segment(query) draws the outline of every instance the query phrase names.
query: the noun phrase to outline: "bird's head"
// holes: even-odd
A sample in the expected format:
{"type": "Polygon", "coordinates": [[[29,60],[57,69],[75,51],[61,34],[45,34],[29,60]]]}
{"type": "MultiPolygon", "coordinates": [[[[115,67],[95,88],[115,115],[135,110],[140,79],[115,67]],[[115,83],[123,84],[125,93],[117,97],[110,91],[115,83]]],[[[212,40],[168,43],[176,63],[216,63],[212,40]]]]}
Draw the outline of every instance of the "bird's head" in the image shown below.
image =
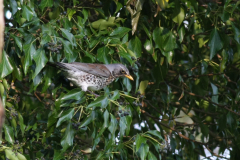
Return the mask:
{"type": "Polygon", "coordinates": [[[109,70],[114,77],[120,77],[124,76],[130,79],[130,80],[134,80],[132,76],[130,74],[128,69],[122,64],[107,64],[109,65],[105,65],[109,70]]]}

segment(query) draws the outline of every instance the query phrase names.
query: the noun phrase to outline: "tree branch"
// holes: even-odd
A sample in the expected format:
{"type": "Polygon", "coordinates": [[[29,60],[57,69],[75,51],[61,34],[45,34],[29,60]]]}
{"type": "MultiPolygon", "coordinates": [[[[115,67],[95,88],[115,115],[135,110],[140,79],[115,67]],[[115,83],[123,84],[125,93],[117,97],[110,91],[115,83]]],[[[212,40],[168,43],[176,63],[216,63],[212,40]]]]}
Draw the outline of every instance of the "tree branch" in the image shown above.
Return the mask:
{"type": "MultiPolygon", "coordinates": [[[[198,97],[205,100],[206,101],[207,101],[219,107],[227,110],[235,114],[240,116],[240,113],[238,113],[230,109],[229,109],[227,105],[221,105],[214,102],[204,97],[188,91],[184,90],[184,92],[192,96],[198,97]]],[[[183,89],[179,87],[170,83],[165,82],[167,83],[167,84],[171,86],[180,90],[181,90],[183,89]]]]}

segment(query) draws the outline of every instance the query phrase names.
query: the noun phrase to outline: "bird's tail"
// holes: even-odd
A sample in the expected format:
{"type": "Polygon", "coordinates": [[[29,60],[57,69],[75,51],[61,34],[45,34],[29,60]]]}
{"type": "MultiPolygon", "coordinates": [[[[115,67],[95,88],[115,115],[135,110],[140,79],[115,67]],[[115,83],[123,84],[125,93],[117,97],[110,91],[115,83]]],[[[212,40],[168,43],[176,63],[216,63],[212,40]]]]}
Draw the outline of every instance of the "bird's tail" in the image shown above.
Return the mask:
{"type": "Polygon", "coordinates": [[[70,71],[72,71],[76,69],[74,68],[70,65],[68,63],[54,62],[47,62],[47,65],[57,68],[63,71],[67,71],[65,72],[70,71]]]}

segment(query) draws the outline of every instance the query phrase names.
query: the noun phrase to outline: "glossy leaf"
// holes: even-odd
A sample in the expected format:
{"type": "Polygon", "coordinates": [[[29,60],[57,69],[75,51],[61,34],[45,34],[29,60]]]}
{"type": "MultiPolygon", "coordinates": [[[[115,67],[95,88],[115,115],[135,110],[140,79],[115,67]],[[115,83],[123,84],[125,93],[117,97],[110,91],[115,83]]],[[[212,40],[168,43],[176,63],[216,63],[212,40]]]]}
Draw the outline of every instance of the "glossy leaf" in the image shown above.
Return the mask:
{"type": "Polygon", "coordinates": [[[13,68],[9,60],[9,58],[4,50],[3,49],[2,62],[0,64],[0,71],[1,75],[0,78],[3,78],[8,75],[13,71],[13,68]]]}
{"type": "Polygon", "coordinates": [[[146,133],[149,133],[157,137],[162,140],[163,140],[163,139],[160,132],[156,130],[151,130],[146,133]]]}
{"type": "Polygon", "coordinates": [[[144,42],[144,47],[147,51],[148,53],[153,54],[153,46],[151,41],[150,40],[146,40],[145,44],[144,42]]]}
{"type": "Polygon", "coordinates": [[[70,109],[66,111],[63,112],[60,117],[57,123],[56,127],[58,127],[64,122],[72,119],[74,112],[74,108],[70,109]]]}
{"type": "Polygon", "coordinates": [[[39,7],[41,8],[42,11],[45,7],[52,7],[53,5],[53,0],[42,0],[39,7]]]}
{"type": "Polygon", "coordinates": [[[113,100],[119,99],[120,98],[120,94],[118,90],[114,90],[116,91],[113,91],[113,94],[111,98],[113,100]]]}
{"type": "Polygon", "coordinates": [[[14,141],[14,137],[13,128],[12,127],[7,125],[8,124],[4,124],[3,129],[4,127],[5,138],[9,143],[13,144],[15,140],[14,141]]]}
{"type": "Polygon", "coordinates": [[[124,77],[123,79],[123,83],[129,93],[131,91],[132,87],[130,80],[128,78],[124,77]]]}
{"type": "Polygon", "coordinates": [[[28,69],[32,64],[32,58],[34,54],[35,56],[36,52],[35,48],[32,43],[29,44],[27,44],[23,45],[23,50],[25,53],[23,65],[23,69],[25,74],[26,75],[28,71],[28,69]]]}
{"type": "Polygon", "coordinates": [[[147,159],[148,157],[148,160],[158,160],[156,156],[150,151],[148,153],[147,159]]]}
{"type": "Polygon", "coordinates": [[[36,53],[37,54],[34,54],[33,58],[37,66],[35,70],[35,72],[32,78],[36,78],[35,77],[42,69],[46,64],[48,60],[45,54],[45,51],[41,48],[37,50],[36,53]]]}
{"type": "Polygon", "coordinates": [[[70,91],[61,98],[61,101],[70,100],[70,99],[79,100],[83,98],[84,94],[84,93],[80,88],[76,88],[70,91]]]}
{"type": "Polygon", "coordinates": [[[212,101],[216,103],[218,103],[218,90],[217,86],[215,86],[212,82],[211,85],[213,92],[211,93],[213,93],[212,97],[212,101]]]}
{"type": "Polygon", "coordinates": [[[234,24],[233,22],[232,25],[234,33],[234,38],[238,43],[239,45],[240,43],[240,32],[239,28],[237,28],[234,24]]]}
{"type": "Polygon", "coordinates": [[[87,106],[87,108],[98,107],[105,108],[107,106],[108,102],[108,98],[104,96],[101,96],[99,97],[94,101],[87,106]]]}
{"type": "Polygon", "coordinates": [[[62,33],[63,37],[69,40],[72,46],[76,46],[76,42],[75,38],[72,33],[71,34],[68,30],[61,28],[62,33]]]}
{"type": "Polygon", "coordinates": [[[5,153],[6,157],[7,158],[11,160],[19,160],[15,153],[10,149],[5,149],[5,153]]]}
{"type": "Polygon", "coordinates": [[[121,38],[127,33],[131,30],[131,29],[124,27],[119,27],[115,29],[115,31],[114,29],[110,35],[111,36],[116,36],[121,38]]]}
{"type": "Polygon", "coordinates": [[[95,118],[95,113],[93,110],[90,115],[88,115],[84,121],[83,121],[79,127],[80,128],[86,126],[92,122],[95,118]]]}
{"type": "Polygon", "coordinates": [[[115,134],[115,133],[117,129],[117,126],[118,122],[115,117],[111,114],[110,113],[111,119],[108,129],[113,136],[113,139],[115,134]]]}
{"type": "Polygon", "coordinates": [[[63,155],[62,154],[60,150],[54,150],[54,155],[53,160],[57,160],[61,159],[63,155]]]}
{"type": "Polygon", "coordinates": [[[146,144],[142,144],[138,151],[140,155],[141,160],[145,160],[149,151],[149,146],[146,144]]]}
{"type": "Polygon", "coordinates": [[[124,58],[131,64],[133,63],[133,60],[131,59],[131,55],[123,51],[118,52],[119,55],[124,58]]]}
{"type": "Polygon", "coordinates": [[[23,18],[27,19],[29,22],[31,20],[34,14],[34,13],[29,6],[25,6],[24,4],[23,9],[23,13],[22,14],[23,18]]]}
{"type": "Polygon", "coordinates": [[[14,36],[14,39],[17,45],[22,52],[22,42],[20,38],[16,36],[14,36]]]}
{"type": "Polygon", "coordinates": [[[97,58],[99,61],[104,63],[105,64],[110,64],[110,58],[109,51],[108,47],[102,47],[103,48],[99,48],[97,51],[98,55],[97,53],[97,58]]]}
{"type": "Polygon", "coordinates": [[[148,84],[148,80],[144,80],[146,81],[141,81],[140,83],[139,90],[141,94],[144,94],[145,92],[146,87],[147,89],[148,84]]]}
{"type": "Polygon", "coordinates": [[[145,140],[147,139],[138,134],[135,141],[136,143],[136,151],[139,151],[139,147],[140,148],[142,144],[145,144],[147,140],[145,140]]]}
{"type": "Polygon", "coordinates": [[[73,145],[74,133],[74,131],[72,127],[71,123],[68,123],[67,127],[66,128],[64,136],[61,140],[61,146],[63,147],[63,151],[64,151],[68,148],[73,145]]]}
{"type": "Polygon", "coordinates": [[[14,0],[10,0],[10,5],[12,9],[12,14],[14,15],[17,11],[17,2],[14,0]]]}
{"type": "Polygon", "coordinates": [[[136,38],[133,38],[129,41],[128,48],[134,53],[136,57],[141,57],[142,48],[140,47],[142,47],[141,44],[142,46],[141,42],[137,36],[134,37],[136,38]]]}
{"type": "Polygon", "coordinates": [[[173,14],[173,21],[176,23],[178,23],[178,25],[181,25],[182,21],[183,22],[185,15],[184,9],[181,7],[176,7],[173,14]]]}
{"type": "Polygon", "coordinates": [[[222,41],[220,37],[216,28],[214,28],[211,33],[210,36],[209,44],[208,45],[210,48],[210,60],[215,56],[216,52],[220,50],[221,48],[222,50],[223,45],[222,41]]]}

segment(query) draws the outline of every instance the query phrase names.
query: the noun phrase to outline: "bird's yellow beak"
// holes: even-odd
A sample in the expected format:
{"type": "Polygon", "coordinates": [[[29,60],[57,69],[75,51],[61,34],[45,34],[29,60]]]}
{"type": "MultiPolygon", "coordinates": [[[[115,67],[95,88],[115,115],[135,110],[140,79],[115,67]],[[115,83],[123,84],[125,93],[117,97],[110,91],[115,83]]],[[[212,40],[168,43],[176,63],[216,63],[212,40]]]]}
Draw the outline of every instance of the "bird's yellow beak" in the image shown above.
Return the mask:
{"type": "Polygon", "coordinates": [[[132,76],[130,75],[124,75],[124,76],[133,81],[134,80],[132,76]]]}

